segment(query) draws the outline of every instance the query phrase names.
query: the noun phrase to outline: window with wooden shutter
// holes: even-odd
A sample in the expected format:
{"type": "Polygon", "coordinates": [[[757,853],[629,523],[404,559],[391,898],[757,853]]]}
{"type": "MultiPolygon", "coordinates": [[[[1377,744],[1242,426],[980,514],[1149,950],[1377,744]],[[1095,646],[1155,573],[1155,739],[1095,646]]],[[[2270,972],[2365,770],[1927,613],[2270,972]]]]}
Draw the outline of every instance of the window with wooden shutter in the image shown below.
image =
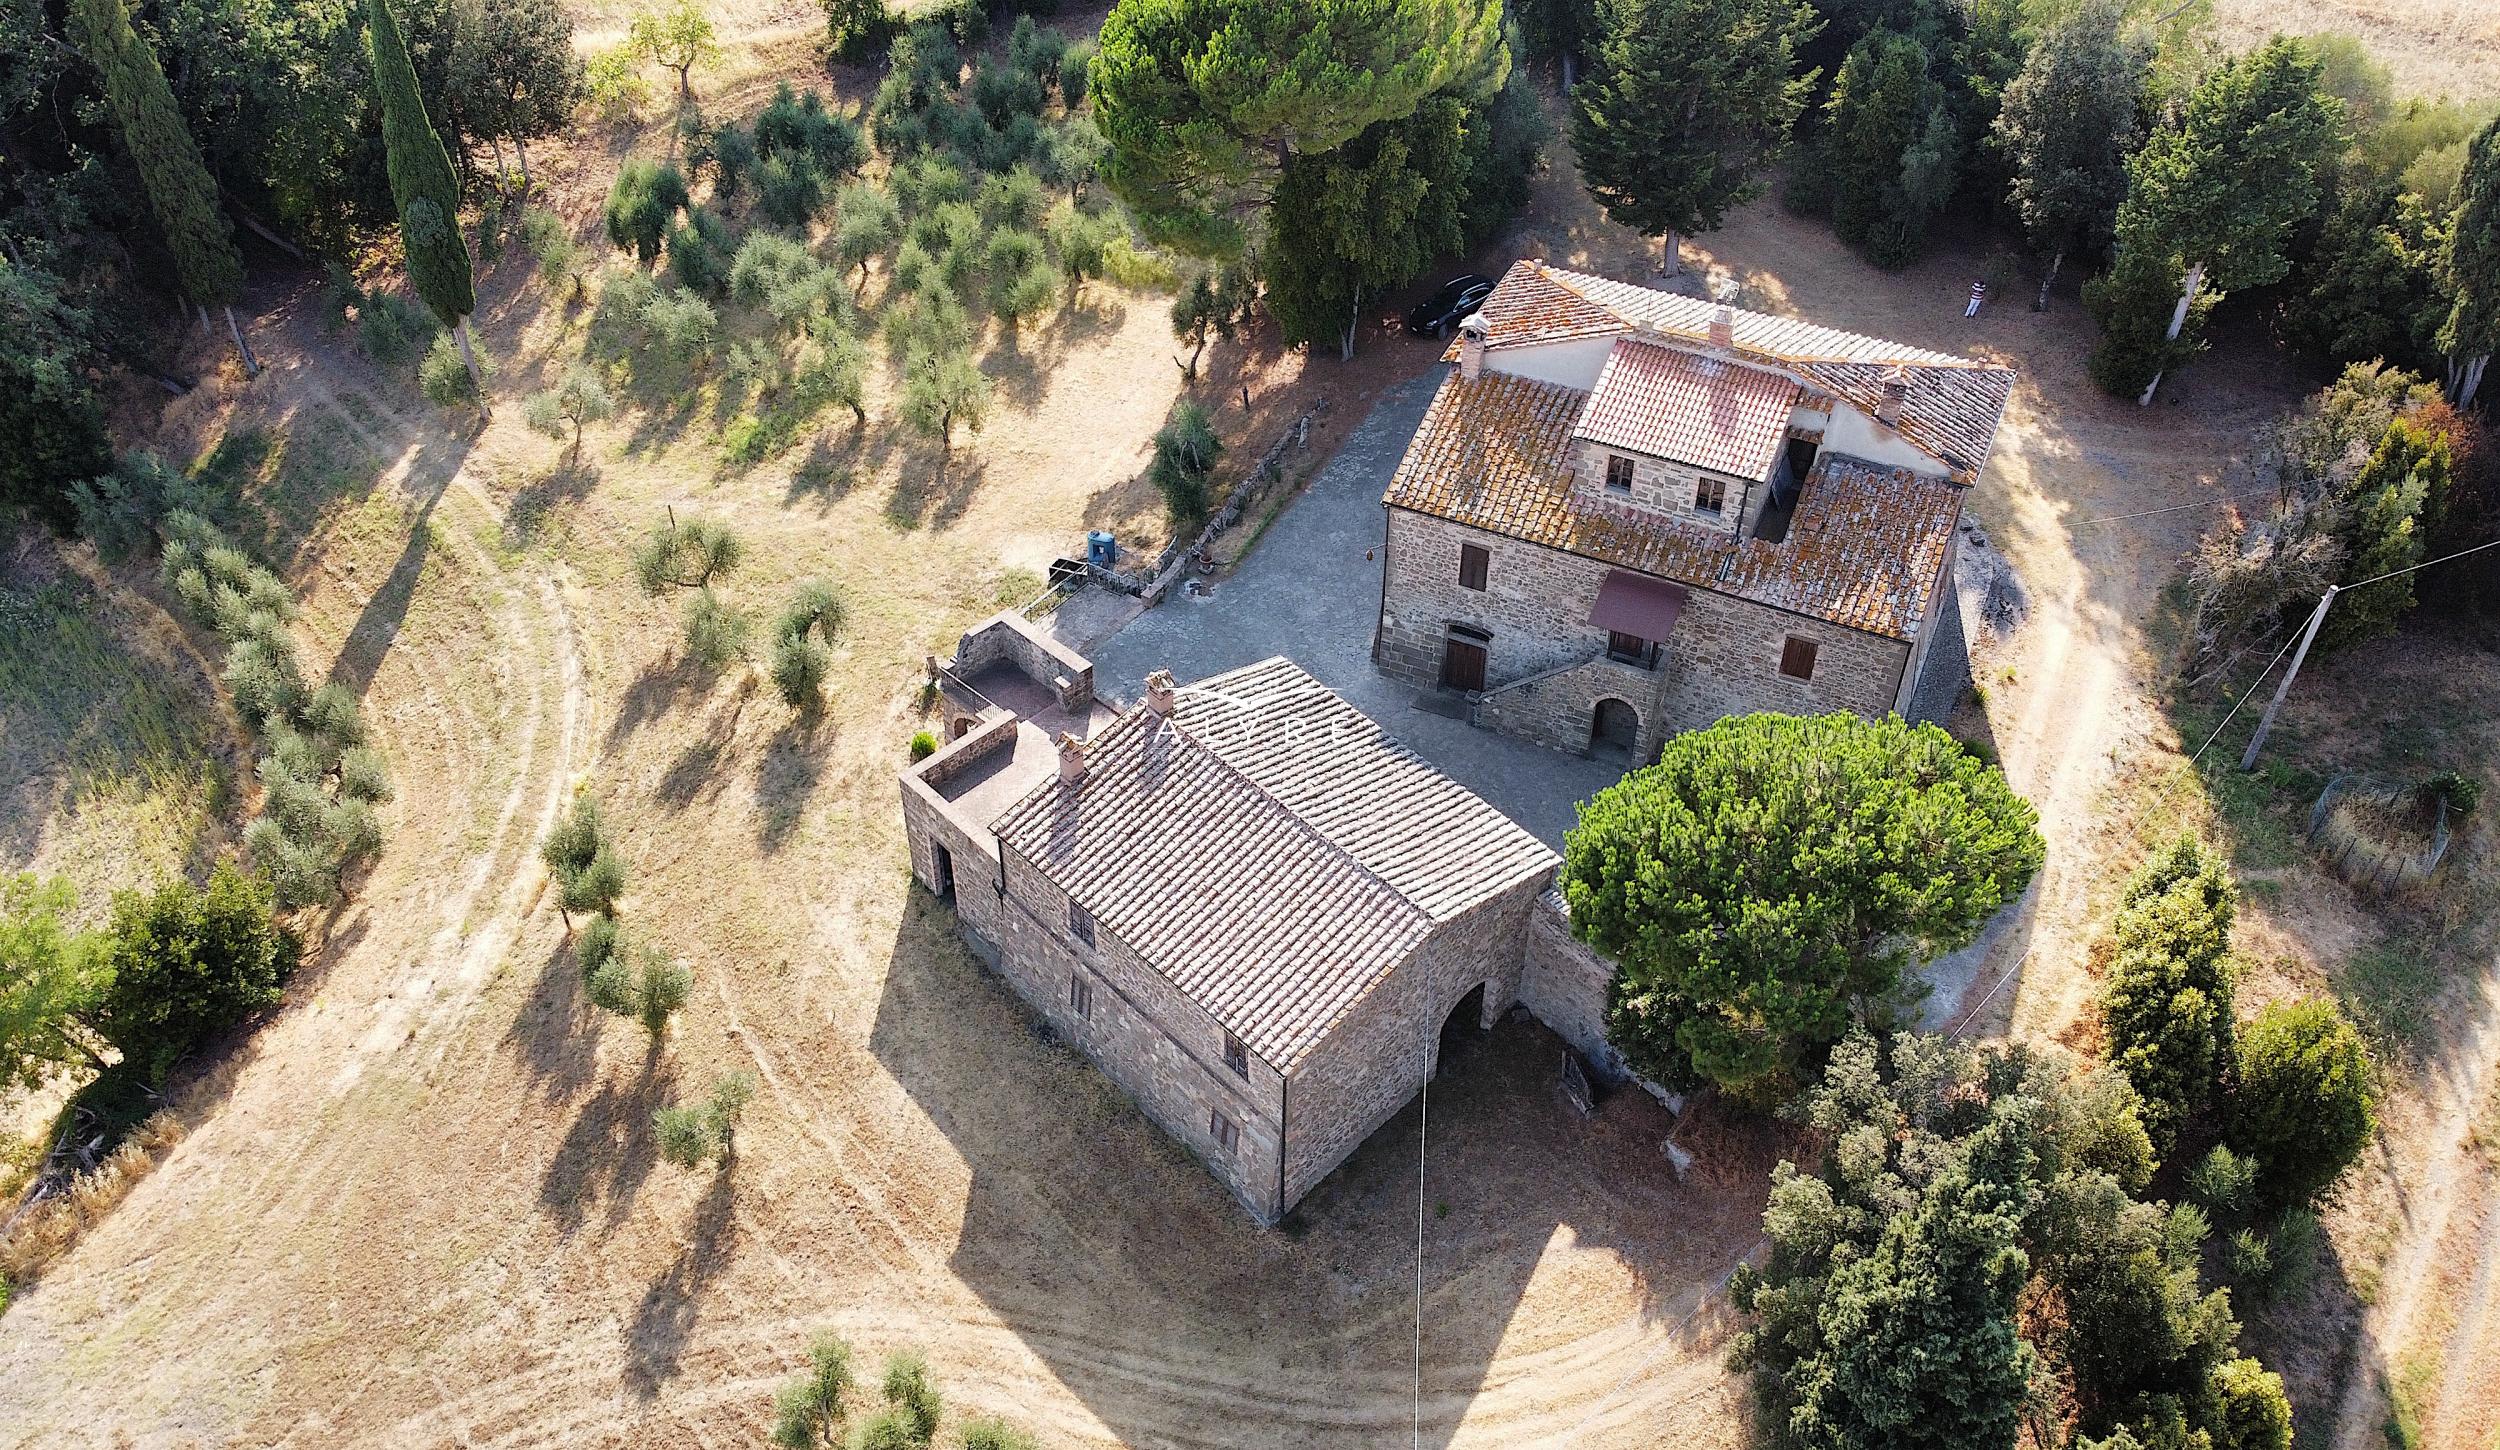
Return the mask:
{"type": "Polygon", "coordinates": [[[1091,946],[1095,944],[1094,922],[1088,910],[1080,904],[1071,899],[1068,909],[1068,925],[1071,935],[1084,945],[1091,946]]]}
{"type": "Polygon", "coordinates": [[[1225,1064],[1240,1077],[1247,1079],[1249,1075],[1246,1046],[1236,1035],[1227,1034],[1224,1049],[1225,1064]]]}
{"type": "Polygon", "coordinates": [[[1806,682],[1813,677],[1819,647],[1815,641],[1797,636],[1790,636],[1785,639],[1779,668],[1783,677],[1806,682]]]}
{"type": "Polygon", "coordinates": [[[1721,512],[1725,506],[1726,482],[1722,479],[1704,476],[1697,480],[1693,507],[1698,511],[1713,513],[1721,512]]]}
{"type": "Polygon", "coordinates": [[[1489,565],[1489,552],[1485,547],[1463,543],[1460,550],[1459,581],[1462,587],[1477,591],[1486,590],[1489,565]]]}
{"type": "Polygon", "coordinates": [[[1210,1132],[1219,1148],[1228,1154],[1238,1150],[1239,1127],[1235,1120],[1219,1109],[1212,1109],[1210,1119],[1210,1132]]]}
{"type": "Polygon", "coordinates": [[[1071,973],[1069,994],[1071,1009],[1081,1018],[1090,1018],[1091,992],[1090,982],[1080,973],[1071,973]]]}

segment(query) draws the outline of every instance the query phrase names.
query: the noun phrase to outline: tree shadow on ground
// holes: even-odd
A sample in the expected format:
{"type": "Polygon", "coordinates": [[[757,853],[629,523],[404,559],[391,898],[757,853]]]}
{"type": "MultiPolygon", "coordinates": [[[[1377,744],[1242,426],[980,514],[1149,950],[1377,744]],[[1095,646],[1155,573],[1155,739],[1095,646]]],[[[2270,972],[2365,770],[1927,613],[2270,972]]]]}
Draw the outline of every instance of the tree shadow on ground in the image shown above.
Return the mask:
{"type": "Polygon", "coordinates": [[[1699,1163],[1679,1182],[1657,1148],[1671,1126],[1664,1109],[1640,1092],[1616,1094],[1590,1119],[1576,1115],[1558,1089],[1559,1042],[1532,1022],[1453,1032],[1430,1096],[1427,1195],[1419,1200],[1416,1171],[1424,1108],[1410,1102],[1274,1230],[1260,1230],[1202,1167],[1083,1059],[1049,1041],[1047,1026],[959,944],[953,913],[915,885],[892,949],[870,1048],[961,1155],[971,1177],[951,1267],[1123,1444],[1197,1439],[1191,1427],[1220,1422],[1241,1442],[1283,1446],[1408,1442],[1410,1402],[1380,1390],[1413,1374],[1416,1229],[1420,1208],[1426,1233],[1422,1444],[1448,1445],[1486,1378],[1531,1278],[1552,1252],[1605,1254],[1633,1287],[1630,1313],[1680,1334],[1712,1335],[1709,1290],[1755,1239],[1772,1153],[1772,1135],[1755,1132],[1684,1133],[1699,1163]],[[1220,1386],[1154,1367],[1225,1363],[1220,1386]]]}
{"type": "Polygon", "coordinates": [[[552,943],[542,962],[536,986],[504,1035],[503,1044],[515,1052],[532,1087],[551,1104],[570,1103],[597,1075],[596,1033],[585,1029],[586,1002],[574,935],[569,931],[552,943]]]}
{"type": "Polygon", "coordinates": [[[683,749],[657,782],[653,793],[656,800],[671,811],[681,811],[701,800],[717,796],[723,784],[718,769],[734,745],[737,728],[755,688],[754,675],[743,670],[726,703],[715,699],[708,708],[700,733],[683,749]]]}
{"type": "Polygon", "coordinates": [[[553,516],[561,509],[585,499],[600,481],[603,472],[595,460],[586,458],[546,470],[515,491],[505,504],[501,543],[508,550],[528,549],[541,541],[553,516]]]}
{"type": "Polygon", "coordinates": [[[644,725],[657,720],[699,692],[703,682],[674,658],[645,664],[625,690],[605,738],[605,748],[615,749],[644,725]]]}
{"type": "Polygon", "coordinates": [[[789,508],[810,500],[820,515],[845,498],[862,480],[875,477],[897,450],[892,428],[868,429],[851,418],[839,418],[828,426],[818,428],[792,471],[783,505],[789,508]]]}
{"type": "Polygon", "coordinates": [[[697,1203],[683,1245],[667,1269],[647,1287],[626,1332],[624,1379],[637,1400],[654,1399],[662,1386],[679,1372],[682,1356],[699,1317],[701,1292],[732,1262],[738,1244],[734,1216],[734,1159],[718,1165],[703,1197],[697,1203]]]}
{"type": "MultiPolygon", "coordinates": [[[[658,1161],[652,1115],[666,1101],[671,1079],[660,1057],[658,1040],[653,1038],[632,1077],[611,1072],[582,1105],[552,1159],[540,1188],[541,1205],[563,1236],[569,1236],[586,1224],[592,1204],[603,1195],[607,1201],[606,1224],[611,1230],[627,1216],[635,1195],[658,1161]]],[[[603,1023],[576,1021],[570,1027],[594,1040],[603,1023]]]]}
{"type": "Polygon", "coordinates": [[[755,794],[761,806],[757,830],[758,848],[768,855],[776,854],[788,844],[807,814],[807,807],[823,777],[826,751],[838,733],[819,706],[795,711],[766,743],[757,760],[755,794]]]}
{"type": "Polygon", "coordinates": [[[884,512],[894,527],[908,531],[925,527],[943,530],[959,520],[986,478],[988,462],[976,452],[978,440],[958,443],[951,457],[933,444],[908,448],[904,453],[900,476],[884,512]]]}

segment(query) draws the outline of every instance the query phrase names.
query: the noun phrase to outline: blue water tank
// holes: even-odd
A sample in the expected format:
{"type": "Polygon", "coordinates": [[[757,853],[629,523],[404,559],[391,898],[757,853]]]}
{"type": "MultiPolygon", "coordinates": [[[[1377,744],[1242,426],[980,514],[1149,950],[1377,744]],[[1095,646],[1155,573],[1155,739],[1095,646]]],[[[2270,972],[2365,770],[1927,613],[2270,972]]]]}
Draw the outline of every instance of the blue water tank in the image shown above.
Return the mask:
{"type": "Polygon", "coordinates": [[[1087,533],[1087,562],[1106,569],[1116,567],[1119,553],[1115,535],[1111,531],[1093,530],[1087,533]]]}

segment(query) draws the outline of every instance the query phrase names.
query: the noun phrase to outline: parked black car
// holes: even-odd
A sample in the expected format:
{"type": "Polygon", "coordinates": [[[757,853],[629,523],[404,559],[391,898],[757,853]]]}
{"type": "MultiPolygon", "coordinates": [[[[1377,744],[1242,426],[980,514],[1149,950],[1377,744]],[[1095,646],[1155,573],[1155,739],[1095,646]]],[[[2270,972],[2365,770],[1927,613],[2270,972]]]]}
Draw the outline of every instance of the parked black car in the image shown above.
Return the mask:
{"type": "Polygon", "coordinates": [[[1411,310],[1406,319],[1406,330],[1415,335],[1445,336],[1460,322],[1480,308],[1496,284],[1492,280],[1476,274],[1466,274],[1448,281],[1428,299],[1411,310]]]}

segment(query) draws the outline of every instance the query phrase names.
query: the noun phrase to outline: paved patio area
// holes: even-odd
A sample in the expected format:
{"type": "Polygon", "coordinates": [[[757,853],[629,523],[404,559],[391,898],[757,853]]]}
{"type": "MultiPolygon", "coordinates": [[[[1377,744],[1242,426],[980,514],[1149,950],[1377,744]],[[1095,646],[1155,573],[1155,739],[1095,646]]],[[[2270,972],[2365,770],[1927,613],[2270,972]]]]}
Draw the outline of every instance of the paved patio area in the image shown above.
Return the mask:
{"type": "Polygon", "coordinates": [[[1438,368],[1386,394],[1299,498],[1280,515],[1246,560],[1205,598],[1178,596],[1139,615],[1091,650],[1098,692],[1125,704],[1140,696],[1144,675],[1163,666],[1184,682],[1281,654],[1288,657],[1364,711],[1396,738],[1557,848],[1576,815],[1576,804],[1619,777],[1621,768],[1526,744],[1414,707],[1415,691],[1378,673],[1368,656],[1380,598],[1385,517],[1380,499],[1443,374],[1438,368]]]}

